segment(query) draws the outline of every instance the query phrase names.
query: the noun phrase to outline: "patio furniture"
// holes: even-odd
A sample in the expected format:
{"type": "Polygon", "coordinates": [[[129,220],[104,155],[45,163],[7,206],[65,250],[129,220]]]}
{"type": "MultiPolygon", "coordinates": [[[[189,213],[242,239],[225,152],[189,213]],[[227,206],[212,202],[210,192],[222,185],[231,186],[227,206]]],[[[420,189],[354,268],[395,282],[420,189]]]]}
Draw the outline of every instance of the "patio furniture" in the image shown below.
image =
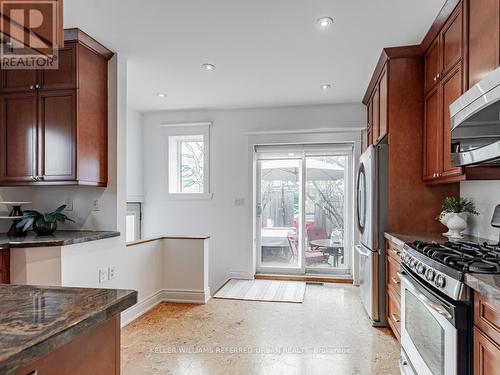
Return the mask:
{"type": "MultiPolygon", "coordinates": [[[[308,266],[317,263],[327,263],[329,258],[329,254],[326,254],[322,251],[311,251],[309,250],[305,252],[305,256],[306,266],[308,266]]],[[[297,236],[293,233],[289,233],[288,236],[289,245],[293,255],[296,258],[298,258],[297,241],[297,236]]]]}
{"type": "Polygon", "coordinates": [[[329,255],[333,256],[333,266],[338,268],[339,264],[339,259],[341,258],[343,264],[344,254],[344,249],[343,242],[330,239],[317,239],[319,240],[310,241],[310,244],[316,248],[323,248],[325,253],[329,255]]]}
{"type": "Polygon", "coordinates": [[[319,246],[312,245],[311,242],[315,240],[319,240],[326,239],[328,238],[327,234],[326,229],[322,227],[315,226],[313,227],[307,228],[307,237],[311,250],[317,250],[319,246]]]}
{"type": "Polygon", "coordinates": [[[293,255],[289,246],[289,242],[287,238],[288,233],[292,230],[292,234],[294,229],[295,228],[285,227],[273,227],[269,228],[261,228],[261,245],[263,252],[263,258],[266,258],[267,261],[272,260],[283,260],[287,262],[293,257],[293,255]]]}

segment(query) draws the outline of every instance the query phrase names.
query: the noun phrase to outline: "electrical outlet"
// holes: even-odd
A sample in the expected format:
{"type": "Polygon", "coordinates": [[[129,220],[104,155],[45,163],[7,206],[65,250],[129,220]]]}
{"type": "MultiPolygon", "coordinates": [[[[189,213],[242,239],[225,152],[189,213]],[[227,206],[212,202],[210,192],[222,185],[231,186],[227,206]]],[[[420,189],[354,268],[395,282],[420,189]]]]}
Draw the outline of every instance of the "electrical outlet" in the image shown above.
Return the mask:
{"type": "Polygon", "coordinates": [[[65,199],[64,203],[66,206],[65,211],[73,211],[73,199],[68,197],[68,198],[65,199]]]}
{"type": "Polygon", "coordinates": [[[236,198],[234,202],[235,206],[241,207],[245,206],[245,198],[236,198]]]}
{"type": "Polygon", "coordinates": [[[104,268],[100,268],[102,269],[99,269],[99,283],[103,283],[107,281],[108,277],[108,269],[104,268]]]}
{"type": "Polygon", "coordinates": [[[108,269],[108,280],[113,280],[115,278],[116,274],[116,266],[109,266],[108,269]]]}
{"type": "Polygon", "coordinates": [[[95,211],[100,211],[101,209],[101,208],[99,200],[94,200],[93,202],[93,206],[92,210],[95,211]]]}

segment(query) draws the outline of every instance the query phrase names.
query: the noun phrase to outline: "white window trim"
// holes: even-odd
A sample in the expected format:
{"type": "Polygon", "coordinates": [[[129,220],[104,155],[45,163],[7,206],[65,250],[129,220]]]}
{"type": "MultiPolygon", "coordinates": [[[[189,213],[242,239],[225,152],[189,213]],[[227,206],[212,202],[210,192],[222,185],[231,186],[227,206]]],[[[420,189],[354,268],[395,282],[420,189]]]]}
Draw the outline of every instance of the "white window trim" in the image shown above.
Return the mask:
{"type": "Polygon", "coordinates": [[[164,174],[164,199],[167,200],[187,201],[194,200],[209,200],[213,198],[213,193],[211,189],[210,169],[211,163],[211,128],[213,124],[210,122],[200,122],[196,123],[161,123],[160,126],[164,132],[164,164],[163,172],[164,174]],[[204,139],[204,193],[169,193],[169,136],[188,136],[190,135],[203,135],[204,139]]]}

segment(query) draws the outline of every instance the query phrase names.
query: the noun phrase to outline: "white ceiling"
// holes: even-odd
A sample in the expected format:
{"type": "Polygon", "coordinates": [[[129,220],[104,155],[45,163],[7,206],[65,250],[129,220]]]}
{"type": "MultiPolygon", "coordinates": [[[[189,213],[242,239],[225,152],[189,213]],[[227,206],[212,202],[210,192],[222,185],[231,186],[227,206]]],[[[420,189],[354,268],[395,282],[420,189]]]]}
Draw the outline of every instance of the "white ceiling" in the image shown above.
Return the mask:
{"type": "Polygon", "coordinates": [[[141,111],[172,109],[248,107],[323,103],[360,102],[383,47],[421,43],[420,42],[446,0],[169,0],[65,0],[65,27],[79,27],[105,45],[127,58],[129,75],[129,103],[131,107],[141,111]],[[334,24],[328,30],[320,30],[315,21],[326,14],[334,19],[334,24]],[[203,63],[214,63],[217,67],[216,72],[206,72],[200,68],[203,63]],[[322,83],[332,83],[332,89],[324,91],[319,88],[322,83]],[[164,99],[157,97],[156,92],[165,92],[168,96],[164,99]]]}

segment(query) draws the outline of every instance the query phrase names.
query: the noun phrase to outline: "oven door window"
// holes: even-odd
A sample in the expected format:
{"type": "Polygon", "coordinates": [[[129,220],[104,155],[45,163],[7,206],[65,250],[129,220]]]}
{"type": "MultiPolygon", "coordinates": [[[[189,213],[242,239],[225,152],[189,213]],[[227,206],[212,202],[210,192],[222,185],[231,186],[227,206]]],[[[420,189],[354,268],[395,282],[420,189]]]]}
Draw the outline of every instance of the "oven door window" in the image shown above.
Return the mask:
{"type": "Polygon", "coordinates": [[[444,329],[422,302],[412,293],[408,290],[405,290],[405,318],[405,329],[414,345],[422,358],[430,370],[435,375],[445,375],[445,334],[444,329]]]}

